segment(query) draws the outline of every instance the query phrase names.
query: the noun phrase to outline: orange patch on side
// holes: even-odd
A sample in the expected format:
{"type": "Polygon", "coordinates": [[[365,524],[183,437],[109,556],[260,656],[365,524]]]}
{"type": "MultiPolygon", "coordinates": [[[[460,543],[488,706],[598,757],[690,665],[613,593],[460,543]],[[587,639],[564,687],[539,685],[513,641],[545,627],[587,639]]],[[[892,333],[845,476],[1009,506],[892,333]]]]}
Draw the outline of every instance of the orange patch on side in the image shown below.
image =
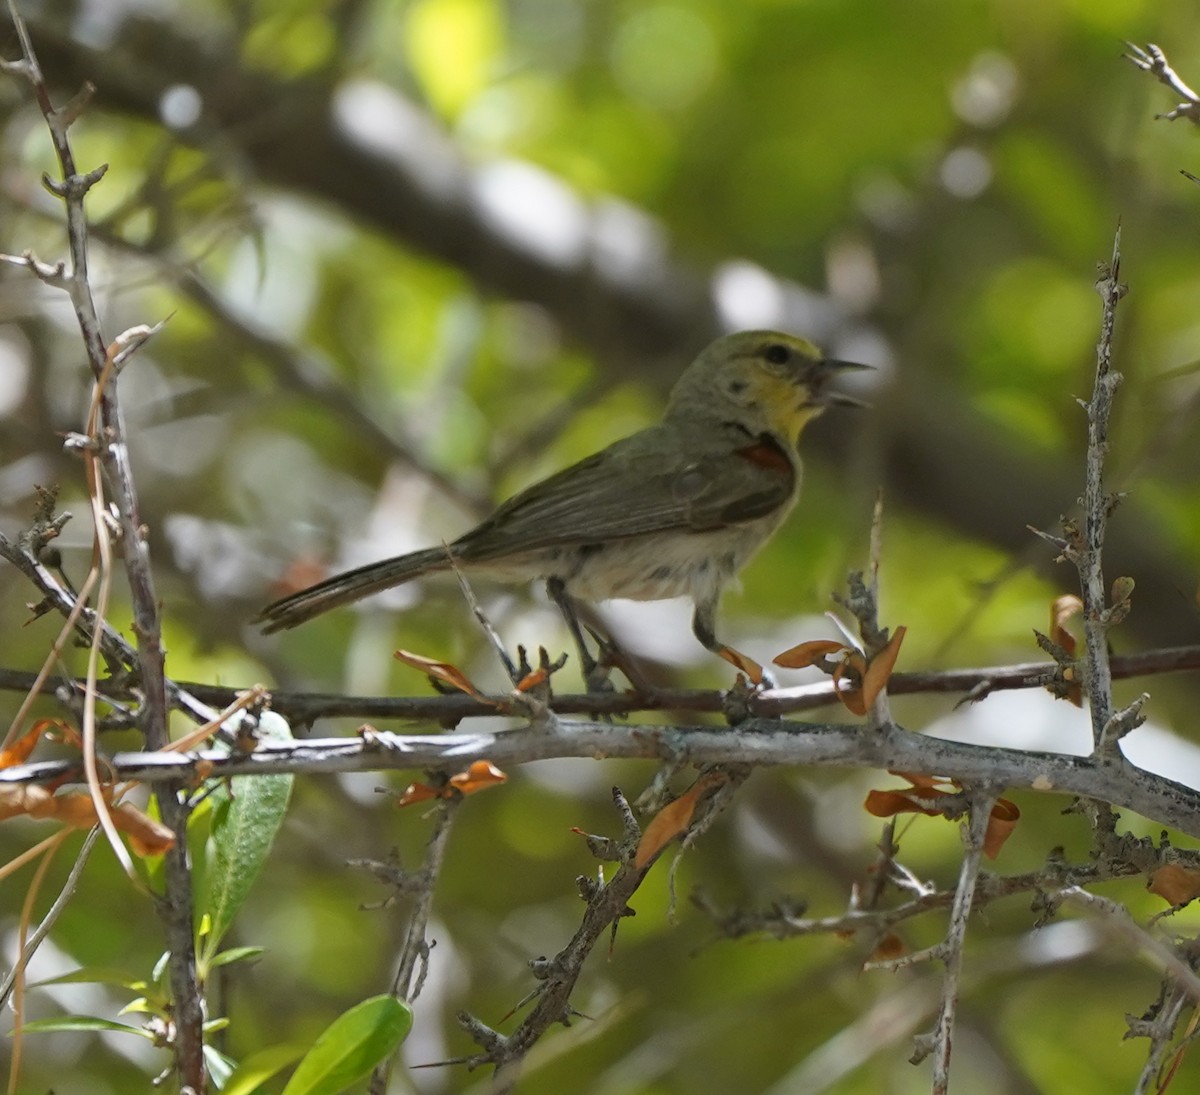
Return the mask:
{"type": "Polygon", "coordinates": [[[789,474],[793,474],[793,466],[787,455],[779,445],[770,439],[765,438],[748,447],[736,450],[737,455],[750,462],[773,471],[789,474]]]}

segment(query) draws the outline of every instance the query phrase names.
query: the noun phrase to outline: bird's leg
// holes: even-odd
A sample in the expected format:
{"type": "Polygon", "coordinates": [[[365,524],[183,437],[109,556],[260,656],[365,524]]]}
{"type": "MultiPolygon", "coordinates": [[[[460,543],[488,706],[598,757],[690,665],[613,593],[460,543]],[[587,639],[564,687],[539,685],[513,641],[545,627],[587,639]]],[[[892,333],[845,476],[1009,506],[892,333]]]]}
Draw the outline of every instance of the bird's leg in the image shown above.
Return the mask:
{"type": "Polygon", "coordinates": [[[747,675],[752,684],[759,688],[766,689],[774,687],[774,681],[770,673],[755,660],[718,640],[715,634],[715,619],[718,597],[715,596],[697,601],[692,623],[693,633],[702,645],[747,675]]]}
{"type": "MultiPolygon", "coordinates": [[[[590,653],[574,605],[566,591],[564,582],[559,577],[550,577],[546,583],[547,594],[554,602],[562,615],[578,651],[582,673],[588,692],[602,693],[614,691],[613,686],[608,679],[609,665],[605,665],[593,658],[590,653]]],[[[600,651],[603,655],[603,644],[600,651]]]]}
{"type": "Polygon", "coordinates": [[[600,669],[618,668],[626,677],[637,695],[647,697],[654,694],[655,689],[642,672],[634,659],[623,650],[611,636],[605,636],[592,627],[584,625],[587,632],[598,646],[598,661],[600,669]]]}

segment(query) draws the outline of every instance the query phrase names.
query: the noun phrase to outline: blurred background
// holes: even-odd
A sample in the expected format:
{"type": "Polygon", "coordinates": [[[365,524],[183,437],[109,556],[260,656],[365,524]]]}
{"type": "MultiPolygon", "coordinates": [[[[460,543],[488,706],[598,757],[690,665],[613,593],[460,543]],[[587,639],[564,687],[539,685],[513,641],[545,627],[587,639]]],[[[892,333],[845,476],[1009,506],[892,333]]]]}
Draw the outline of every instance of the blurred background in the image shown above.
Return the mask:
{"type": "MultiPolygon", "coordinates": [[[[883,619],[909,627],[900,670],[1032,661],[1054,597],[1077,586],[1026,525],[1054,530],[1082,490],[1085,421],[1101,307],[1092,283],[1121,223],[1123,260],[1110,486],[1130,493],[1113,517],[1105,573],[1134,577],[1133,613],[1112,639],[1120,652],[1196,641],[1200,506],[1200,187],[1200,152],[1191,123],[1154,120],[1175,104],[1168,91],[1122,58],[1124,40],[1160,43],[1182,76],[1200,81],[1200,17],[1186,5],[1069,0],[882,3],[688,0],[204,0],[50,0],[21,6],[60,102],[89,79],[98,92],[72,136],[80,166],[110,165],[91,197],[94,284],[109,340],[128,325],[172,319],[120,378],[126,423],[163,606],[169,674],[182,680],[384,694],[424,693],[425,681],[390,657],[397,646],[458,664],[484,689],[505,681],[452,581],[414,585],[266,639],[247,623],[263,603],[339,569],[455,537],[507,494],[654,420],[677,373],[720,330],[770,325],[810,336],[833,355],[876,365],[859,392],[873,409],[831,412],[805,435],[806,486],[794,516],[724,600],[725,638],[763,662],[798,641],[837,633],[824,615],[849,569],[865,565],[872,503],[884,495],[883,619]]],[[[933,1023],[939,969],[861,975],[862,947],[839,939],[725,942],[685,897],[697,885],[726,909],[802,895],[819,916],[839,913],[874,858],[879,825],[860,806],[882,773],[762,770],[679,870],[677,923],[670,922],[665,866],[646,883],[609,959],[595,954],[574,1002],[588,1017],[542,1041],[519,1090],[532,1093],[913,1092],[928,1090],[927,1069],[907,1064],[910,1037],[933,1023]]],[[[564,944],[582,913],[573,878],[596,868],[571,826],[615,833],[610,785],[635,795],[653,775],[649,765],[577,761],[532,765],[462,810],[436,905],[436,947],[406,1054],[411,1065],[471,1052],[452,1016],[464,1007],[494,1025],[532,986],[525,962],[564,944]]],[[[386,895],[346,857],[418,854],[431,822],[375,793],[404,776],[301,779],[275,856],[242,918],[238,942],[270,946],[253,969],[232,968],[219,996],[230,1054],[314,1035],[342,1008],[385,987],[404,909],[360,911],[386,895]]],[[[1157,974],[1077,920],[1034,931],[1027,895],[997,903],[973,936],[955,1064],[962,1091],[1127,1091],[1143,1064],[1145,1043],[1123,1041],[1125,1012],[1140,1014],[1157,995],[1157,974]]],[[[64,568],[78,581],[91,558],[82,467],[60,444],[83,421],[90,382],[66,296],[9,267],[0,273],[0,528],[10,536],[28,525],[35,483],[62,486],[64,568]]],[[[47,134],[25,84],[0,83],[0,249],[52,261],[65,254],[61,211],[39,180],[53,166],[47,134]]],[[[34,977],[93,963],[148,973],[158,954],[152,910],[131,934],[126,887],[98,856],[34,977]]],[[[983,743],[1087,751],[1086,717],[1045,694],[998,697],[962,712],[945,696],[894,703],[902,724],[983,743]]],[[[94,1095],[139,1090],[162,1056],[117,1036],[30,1038],[29,1089],[94,1095]]],[[[603,621],[664,682],[724,688],[732,674],[690,636],[687,604],[605,605],[603,621]]],[[[1150,723],[1127,741],[1137,760],[1198,786],[1195,674],[1127,683],[1118,699],[1151,691],[1150,723]]],[[[995,869],[1034,870],[1056,844],[1085,857],[1088,832],[1060,798],[1017,796],[1026,815],[995,869]]],[[[567,650],[564,629],[539,590],[477,589],[506,643],[567,650]]],[[[0,581],[0,667],[37,669],[58,627],[49,617],[23,628],[33,591],[9,568],[0,581]]],[[[952,886],[961,845],[953,825],[925,818],[905,829],[900,859],[920,877],[952,886]]],[[[125,999],[101,987],[66,986],[32,996],[30,1014],[113,1013],[125,999]]],[[[481,1077],[456,1067],[396,1072],[396,1092],[484,1091],[481,1077]]],[[[1135,880],[1103,889],[1141,914],[1158,910],[1135,880]]],[[[904,927],[906,945],[934,943],[943,924],[935,916],[904,927]]],[[[0,840],[6,858],[42,832],[11,824],[0,840]]],[[[20,887],[6,882],[0,913],[16,912],[20,887]]],[[[354,724],[323,722],[312,733],[349,733],[354,724]]],[[[578,688],[573,657],[557,686],[578,688]]]]}

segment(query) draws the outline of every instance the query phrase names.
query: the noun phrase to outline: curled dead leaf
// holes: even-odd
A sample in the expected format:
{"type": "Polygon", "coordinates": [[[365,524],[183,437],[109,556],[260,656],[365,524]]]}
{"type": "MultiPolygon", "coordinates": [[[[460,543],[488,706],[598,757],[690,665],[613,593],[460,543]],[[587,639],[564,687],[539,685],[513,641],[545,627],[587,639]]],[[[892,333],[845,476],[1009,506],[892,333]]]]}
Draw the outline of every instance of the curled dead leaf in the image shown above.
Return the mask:
{"type": "Polygon", "coordinates": [[[466,772],[456,774],[448,779],[448,785],[463,795],[472,794],[489,787],[506,782],[508,778],[506,773],[487,760],[477,760],[470,765],[466,772]]]}
{"type": "Polygon", "coordinates": [[[417,803],[428,801],[442,797],[440,791],[425,783],[414,782],[409,785],[396,801],[397,808],[404,807],[417,803]]]}
{"type": "Polygon", "coordinates": [[[1152,872],[1147,883],[1147,890],[1161,897],[1172,906],[1182,906],[1200,897],[1200,870],[1190,869],[1177,864],[1166,864],[1152,872]]]}
{"type": "MultiPolygon", "coordinates": [[[[884,818],[903,813],[917,813],[927,816],[948,816],[944,800],[958,795],[960,787],[953,781],[946,781],[919,774],[894,773],[911,782],[910,788],[869,791],[864,804],[865,809],[874,816],[884,818]]],[[[1001,798],[996,800],[990,813],[983,841],[983,852],[990,859],[995,859],[1005,843],[1012,834],[1020,817],[1019,807],[1010,800],[1001,798]]]]}
{"type": "Polygon", "coordinates": [[[653,861],[670,842],[684,834],[690,825],[699,799],[711,788],[725,780],[719,773],[710,773],[701,777],[686,791],[658,812],[643,830],[634,858],[634,867],[640,870],[653,861]]]}
{"type": "Polygon", "coordinates": [[[757,661],[729,646],[722,646],[718,652],[719,656],[745,674],[754,685],[762,685],[764,678],[764,671],[762,667],[757,661]]]}
{"type": "Polygon", "coordinates": [[[550,675],[549,670],[543,667],[539,667],[525,675],[515,686],[515,690],[522,693],[527,692],[543,684],[549,679],[550,675]]]}
{"type": "MultiPolygon", "coordinates": [[[[40,820],[54,820],[72,828],[89,829],[98,824],[95,804],[90,795],[79,793],[55,794],[42,786],[0,787],[0,819],[21,815],[40,820]]],[[[132,850],[139,856],[162,854],[175,843],[173,831],[130,804],[109,804],[110,815],[116,828],[127,835],[132,850]]]]}
{"type": "Polygon", "coordinates": [[[990,859],[995,859],[1005,843],[1012,834],[1020,817],[1019,808],[1008,799],[997,799],[990,814],[983,844],[984,854],[990,859]]]}
{"type": "Polygon", "coordinates": [[[953,795],[956,792],[933,788],[914,788],[907,790],[870,790],[864,803],[867,811],[875,817],[884,818],[891,817],[903,813],[919,813],[929,816],[939,816],[944,812],[936,804],[938,799],[953,795]]]}
{"type": "Polygon", "coordinates": [[[0,769],[12,767],[27,760],[42,737],[52,731],[57,731],[59,735],[67,740],[77,739],[77,735],[73,728],[61,720],[47,718],[37,720],[32,727],[0,752],[0,769]]]}
{"type": "Polygon", "coordinates": [[[864,706],[868,709],[873,706],[879,695],[885,687],[895,665],[906,631],[905,626],[897,626],[887,645],[872,659],[863,675],[862,698],[864,706]]]}
{"type": "Polygon", "coordinates": [[[478,690],[462,671],[451,664],[398,648],[393,654],[394,658],[459,691],[464,692],[483,702],[494,704],[495,703],[478,690]]]}
{"type": "Polygon", "coordinates": [[[453,775],[439,788],[423,782],[411,783],[396,801],[397,808],[436,799],[448,799],[457,794],[469,795],[507,781],[508,775],[489,761],[482,759],[472,763],[466,771],[453,775]]]}
{"type": "Polygon", "coordinates": [[[844,643],[834,640],[819,639],[803,642],[777,655],[772,663],[780,667],[797,669],[811,666],[823,658],[850,649],[844,643]]]}
{"type": "Polygon", "coordinates": [[[860,684],[855,683],[843,689],[842,684],[852,669],[857,673],[860,682],[866,663],[862,655],[856,651],[848,653],[835,669],[832,678],[835,688],[835,694],[846,709],[857,716],[864,716],[868,710],[860,684]]]}
{"type": "Polygon", "coordinates": [[[1065,626],[1073,617],[1082,613],[1083,605],[1081,598],[1074,594],[1065,594],[1052,601],[1050,612],[1050,639],[1068,653],[1073,655],[1078,644],[1075,637],[1065,626]]]}

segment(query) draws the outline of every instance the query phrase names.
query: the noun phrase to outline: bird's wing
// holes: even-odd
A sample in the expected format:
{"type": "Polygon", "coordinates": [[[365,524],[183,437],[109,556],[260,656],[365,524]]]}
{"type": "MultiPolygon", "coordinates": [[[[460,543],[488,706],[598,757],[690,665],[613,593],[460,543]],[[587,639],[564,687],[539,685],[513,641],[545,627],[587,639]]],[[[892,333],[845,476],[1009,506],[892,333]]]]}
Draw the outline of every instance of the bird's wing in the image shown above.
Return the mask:
{"type": "Polygon", "coordinates": [[[748,522],[772,513],[789,502],[795,493],[796,471],[781,444],[769,440],[748,438],[741,448],[720,435],[689,447],[667,426],[658,426],[634,435],[534,485],[505,502],[495,513],[453,545],[463,559],[482,561],[513,552],[571,543],[594,542],[672,530],[706,531],[748,522]]]}

